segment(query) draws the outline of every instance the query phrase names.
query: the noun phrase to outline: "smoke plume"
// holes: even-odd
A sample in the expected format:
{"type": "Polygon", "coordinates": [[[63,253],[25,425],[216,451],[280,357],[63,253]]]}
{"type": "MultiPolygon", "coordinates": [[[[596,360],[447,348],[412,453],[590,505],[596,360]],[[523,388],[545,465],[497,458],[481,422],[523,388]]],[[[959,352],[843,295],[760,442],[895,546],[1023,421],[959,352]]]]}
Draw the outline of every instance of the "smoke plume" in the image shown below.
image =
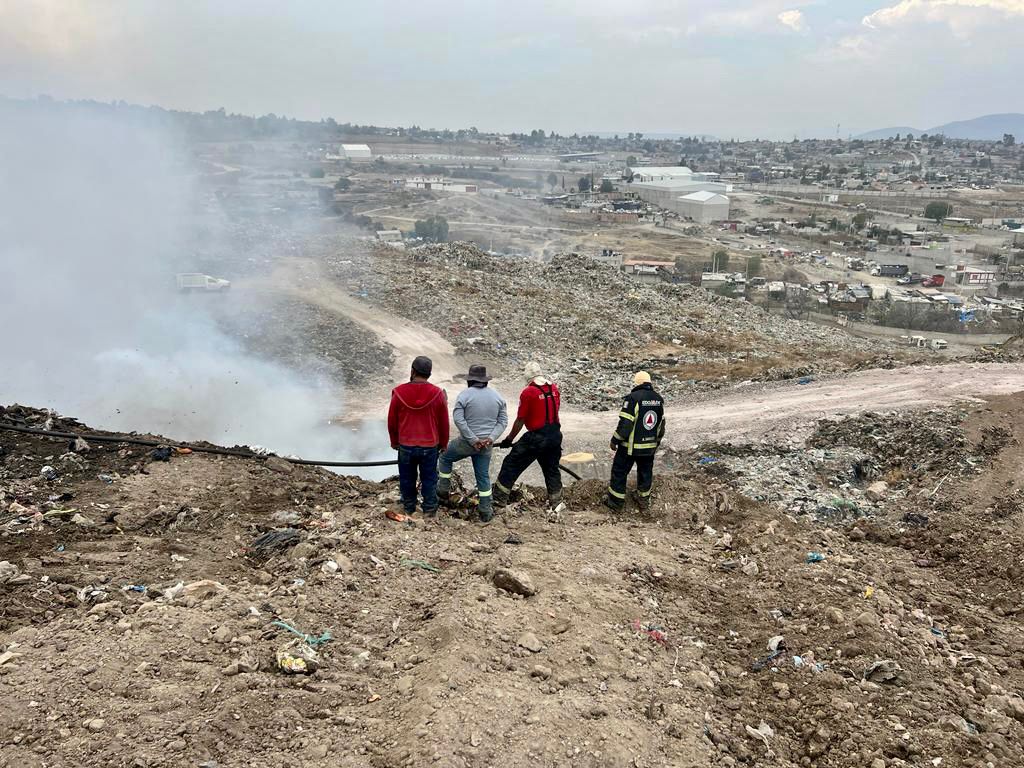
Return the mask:
{"type": "Polygon", "coordinates": [[[0,144],[5,160],[0,179],[0,275],[4,289],[0,310],[5,365],[0,373],[0,401],[52,408],[98,428],[159,433],[178,440],[206,439],[221,444],[257,444],[279,453],[334,460],[392,458],[380,429],[358,436],[326,421],[340,410],[340,386],[334,381],[317,380],[247,353],[209,317],[207,302],[216,296],[179,296],[174,280],[208,199],[195,182],[196,172],[185,144],[167,133],[105,115],[0,105],[0,144]]]}

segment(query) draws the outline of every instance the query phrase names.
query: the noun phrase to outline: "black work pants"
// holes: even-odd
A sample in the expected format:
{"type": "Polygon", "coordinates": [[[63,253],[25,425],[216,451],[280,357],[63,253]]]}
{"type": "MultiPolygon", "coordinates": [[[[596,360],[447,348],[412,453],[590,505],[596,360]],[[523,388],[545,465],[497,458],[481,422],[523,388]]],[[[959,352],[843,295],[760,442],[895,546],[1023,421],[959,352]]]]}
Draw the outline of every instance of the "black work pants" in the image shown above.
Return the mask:
{"type": "Polygon", "coordinates": [[[528,432],[514,444],[502,463],[495,488],[506,497],[522,473],[536,460],[539,464],[544,476],[548,497],[560,495],[562,488],[562,481],[559,467],[562,451],[562,436],[559,424],[552,424],[535,431],[528,432]]]}
{"type": "Polygon", "coordinates": [[[620,446],[617,450],[612,464],[609,488],[609,495],[617,502],[621,504],[625,501],[627,480],[630,471],[635,463],[637,470],[637,492],[642,498],[650,495],[653,482],[654,455],[631,456],[625,447],[620,446]]]}

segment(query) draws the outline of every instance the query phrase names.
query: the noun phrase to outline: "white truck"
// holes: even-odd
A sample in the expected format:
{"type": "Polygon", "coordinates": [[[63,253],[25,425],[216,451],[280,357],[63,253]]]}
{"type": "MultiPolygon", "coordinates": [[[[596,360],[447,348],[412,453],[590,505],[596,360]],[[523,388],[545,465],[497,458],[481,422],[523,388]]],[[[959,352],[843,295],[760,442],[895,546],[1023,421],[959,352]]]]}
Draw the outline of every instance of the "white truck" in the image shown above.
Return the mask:
{"type": "Polygon", "coordinates": [[[200,291],[213,292],[220,292],[228,290],[231,284],[228,280],[222,279],[199,273],[179,273],[176,277],[178,290],[182,292],[200,291]]]}

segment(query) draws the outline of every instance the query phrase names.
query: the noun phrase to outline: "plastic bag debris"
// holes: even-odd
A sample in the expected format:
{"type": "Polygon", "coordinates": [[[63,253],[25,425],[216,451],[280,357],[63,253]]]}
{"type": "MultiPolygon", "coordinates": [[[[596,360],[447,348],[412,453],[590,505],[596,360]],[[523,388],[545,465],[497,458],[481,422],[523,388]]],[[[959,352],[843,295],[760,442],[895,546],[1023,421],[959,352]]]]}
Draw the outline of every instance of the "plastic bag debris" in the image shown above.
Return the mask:
{"type": "Polygon", "coordinates": [[[320,656],[314,648],[300,640],[294,640],[276,652],[275,657],[278,668],[286,674],[310,674],[316,671],[320,665],[320,656]]]}
{"type": "Polygon", "coordinates": [[[806,559],[806,563],[817,563],[822,562],[826,560],[826,555],[819,552],[812,551],[807,554],[806,559]]]}

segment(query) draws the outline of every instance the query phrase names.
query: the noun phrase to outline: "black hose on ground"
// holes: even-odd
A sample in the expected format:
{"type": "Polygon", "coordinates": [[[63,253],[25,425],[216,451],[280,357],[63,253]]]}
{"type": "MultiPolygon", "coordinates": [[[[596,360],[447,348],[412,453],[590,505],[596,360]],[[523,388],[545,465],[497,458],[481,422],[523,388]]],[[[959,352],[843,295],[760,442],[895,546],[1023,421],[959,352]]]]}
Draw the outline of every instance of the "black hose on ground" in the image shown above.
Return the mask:
{"type": "MultiPolygon", "coordinates": [[[[151,447],[165,445],[176,448],[182,448],[197,452],[254,459],[263,459],[267,456],[248,451],[167,441],[159,441],[125,435],[103,435],[91,433],[76,433],[45,430],[0,422],[0,430],[29,434],[58,439],[69,440],[81,439],[94,442],[123,443],[151,447]]],[[[347,462],[325,461],[287,458],[289,462],[296,465],[334,467],[349,467],[353,468],[391,466],[399,464],[397,459],[391,460],[360,462],[347,462]]],[[[582,480],[581,476],[567,467],[560,465],[560,469],[577,480],[582,480]]]]}

